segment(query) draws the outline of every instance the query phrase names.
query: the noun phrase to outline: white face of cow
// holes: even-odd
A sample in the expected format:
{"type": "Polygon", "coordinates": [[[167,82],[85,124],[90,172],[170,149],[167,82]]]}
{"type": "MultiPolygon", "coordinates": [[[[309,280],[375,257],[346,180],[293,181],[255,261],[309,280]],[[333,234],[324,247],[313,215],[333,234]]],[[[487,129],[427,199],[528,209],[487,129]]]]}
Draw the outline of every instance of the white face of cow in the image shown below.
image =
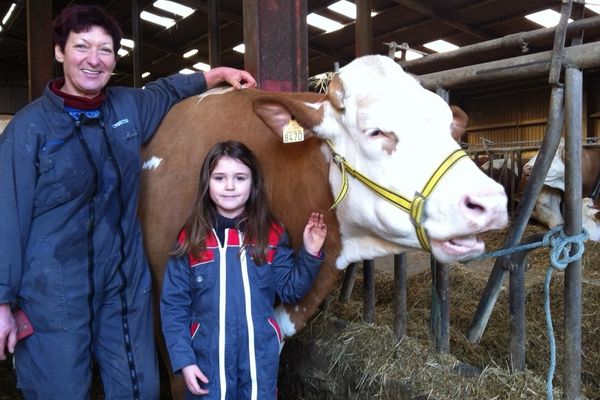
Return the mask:
{"type": "MultiPolygon", "coordinates": [[[[460,148],[450,134],[452,114],[447,104],[438,96],[428,91],[390,59],[382,56],[366,56],[358,59],[341,69],[329,88],[329,101],[324,104],[324,117],[321,124],[312,129],[319,137],[332,142],[336,152],[343,156],[352,167],[387,189],[413,200],[415,192],[421,192],[434,172],[452,152],[460,148]]],[[[459,161],[443,176],[425,203],[423,226],[429,238],[432,253],[440,262],[451,262],[470,258],[484,252],[484,244],[477,238],[477,234],[487,230],[501,228],[507,223],[506,196],[502,187],[484,174],[466,157],[459,161]]],[[[344,246],[336,265],[342,269],[350,262],[381,256],[400,251],[403,246],[420,247],[414,226],[407,213],[349,176],[349,193],[336,209],[344,246]]],[[[330,182],[335,196],[341,188],[342,176],[337,165],[333,164],[330,170],[330,182]]]]}

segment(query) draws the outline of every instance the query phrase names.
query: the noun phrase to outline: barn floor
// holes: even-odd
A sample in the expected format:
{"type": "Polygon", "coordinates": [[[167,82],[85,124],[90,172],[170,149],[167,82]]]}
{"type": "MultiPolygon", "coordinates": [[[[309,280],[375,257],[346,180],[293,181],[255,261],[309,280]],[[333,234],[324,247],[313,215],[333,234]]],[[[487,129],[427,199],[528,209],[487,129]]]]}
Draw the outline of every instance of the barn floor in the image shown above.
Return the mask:
{"type": "MultiPolygon", "coordinates": [[[[465,338],[493,261],[472,266],[453,265],[450,270],[450,354],[440,355],[433,350],[429,334],[429,318],[431,299],[429,260],[427,255],[408,252],[408,262],[423,261],[420,268],[413,265],[408,284],[408,337],[397,343],[392,336],[392,288],[391,259],[376,260],[376,324],[362,323],[362,272],[357,270],[355,287],[351,300],[344,305],[337,301],[338,292],[334,293],[329,307],[320,313],[304,331],[287,343],[282,354],[281,392],[283,400],[337,399],[340,394],[349,399],[515,399],[519,398],[546,399],[545,379],[549,363],[549,348],[543,309],[543,281],[549,258],[548,248],[530,252],[526,286],[527,370],[514,375],[509,372],[508,346],[509,342],[508,280],[501,292],[480,344],[472,344],[465,338]]],[[[587,242],[584,257],[582,344],[582,385],[585,398],[600,399],[600,339],[597,334],[600,316],[596,308],[600,297],[600,243],[587,242]]],[[[554,272],[551,287],[551,307],[557,346],[557,367],[553,382],[555,398],[561,398],[563,330],[562,326],[563,272],[554,272]]],[[[503,232],[487,239],[488,249],[492,250],[501,245],[505,236],[503,232]]],[[[533,225],[528,228],[524,236],[542,231],[533,225]]]]}

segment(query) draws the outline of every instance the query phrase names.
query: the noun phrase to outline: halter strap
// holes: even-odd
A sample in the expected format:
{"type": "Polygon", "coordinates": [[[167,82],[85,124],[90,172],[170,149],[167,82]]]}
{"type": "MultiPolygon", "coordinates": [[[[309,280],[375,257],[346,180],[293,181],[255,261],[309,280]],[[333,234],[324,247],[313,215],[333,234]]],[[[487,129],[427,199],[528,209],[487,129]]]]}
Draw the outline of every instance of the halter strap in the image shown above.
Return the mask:
{"type": "Polygon", "coordinates": [[[349,186],[346,172],[351,175],[377,194],[408,213],[417,233],[417,237],[423,249],[427,251],[431,250],[428,238],[425,230],[422,224],[424,217],[423,213],[426,200],[435,188],[444,175],[461,159],[468,156],[464,150],[458,149],[453,152],[445,159],[428,180],[420,193],[416,191],[414,199],[410,200],[406,197],[391,190],[375,182],[356,170],[347,162],[345,158],[335,151],[333,144],[327,139],[327,143],[331,149],[334,161],[339,166],[342,176],[342,186],[330,209],[336,208],[347,194],[349,186]]]}

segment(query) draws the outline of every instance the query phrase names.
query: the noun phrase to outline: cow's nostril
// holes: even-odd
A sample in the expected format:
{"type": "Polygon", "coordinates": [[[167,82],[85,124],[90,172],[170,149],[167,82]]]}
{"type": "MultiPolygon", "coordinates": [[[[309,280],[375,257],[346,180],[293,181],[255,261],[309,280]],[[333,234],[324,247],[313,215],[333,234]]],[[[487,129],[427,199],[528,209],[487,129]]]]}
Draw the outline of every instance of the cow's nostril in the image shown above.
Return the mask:
{"type": "Polygon", "coordinates": [[[465,200],[465,204],[468,209],[471,210],[478,212],[485,212],[485,207],[475,201],[473,201],[468,195],[465,200]]]}

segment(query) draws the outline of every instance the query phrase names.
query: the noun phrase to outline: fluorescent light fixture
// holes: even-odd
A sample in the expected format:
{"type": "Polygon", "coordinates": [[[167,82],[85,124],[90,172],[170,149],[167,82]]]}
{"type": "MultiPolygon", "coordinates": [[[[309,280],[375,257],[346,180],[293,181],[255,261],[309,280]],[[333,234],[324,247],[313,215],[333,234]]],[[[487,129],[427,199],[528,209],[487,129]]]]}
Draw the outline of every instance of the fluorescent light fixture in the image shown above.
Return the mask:
{"type": "MultiPolygon", "coordinates": [[[[556,26],[560,20],[560,13],[550,9],[541,11],[524,16],[528,19],[542,26],[547,28],[556,26]]],[[[573,21],[572,19],[567,20],[569,23],[573,21]]]]}
{"type": "Polygon", "coordinates": [[[195,64],[194,63],[193,68],[203,71],[209,71],[211,68],[212,67],[208,64],[201,62],[199,62],[195,64]]]}
{"type": "Polygon", "coordinates": [[[12,3],[9,9],[3,18],[1,23],[3,24],[1,25],[6,25],[6,24],[9,20],[16,7],[16,3],[12,3]]]}
{"type": "Polygon", "coordinates": [[[245,44],[239,44],[232,49],[235,51],[244,54],[245,52],[245,44]]]}
{"type": "Polygon", "coordinates": [[[153,6],[163,10],[180,16],[183,18],[185,18],[194,13],[194,9],[172,1],[166,0],[158,0],[153,3],[153,6]]]}
{"type": "Polygon", "coordinates": [[[2,24],[1,26],[0,24],[0,32],[2,32],[3,28],[2,24]]]}
{"type": "Polygon", "coordinates": [[[307,23],[313,26],[323,30],[327,33],[337,30],[342,28],[344,26],[338,22],[322,16],[315,13],[311,13],[307,15],[307,23]]]}
{"type": "MultiPolygon", "coordinates": [[[[341,0],[328,6],[327,8],[335,12],[355,20],[357,15],[356,9],[356,5],[346,0],[341,0]]],[[[371,11],[371,17],[375,16],[376,12],[371,11]]]]}
{"type": "Polygon", "coordinates": [[[188,68],[185,68],[181,70],[180,69],[179,73],[184,74],[191,74],[197,72],[193,70],[188,68]]]}
{"type": "Polygon", "coordinates": [[[341,0],[328,6],[327,8],[335,12],[345,16],[352,19],[356,19],[356,5],[345,0],[341,0]]]}
{"type": "Polygon", "coordinates": [[[189,58],[193,56],[198,53],[198,49],[192,49],[183,54],[184,59],[185,58],[189,58]]]}
{"type": "Polygon", "coordinates": [[[600,14],[600,5],[597,5],[585,4],[585,7],[594,12],[598,14],[600,14]]]}
{"type": "Polygon", "coordinates": [[[431,42],[423,44],[423,46],[437,52],[441,53],[450,51],[458,49],[459,47],[455,45],[444,40],[436,40],[431,42]]]}
{"type": "Polygon", "coordinates": [[[149,72],[145,72],[141,75],[142,79],[143,79],[149,76],[150,76],[151,73],[149,72]]]}
{"type": "Polygon", "coordinates": [[[150,22],[163,26],[168,29],[174,25],[175,25],[175,21],[173,19],[159,16],[155,14],[146,11],[142,11],[140,15],[140,18],[149,22],[150,22]]]}
{"type": "MultiPolygon", "coordinates": [[[[407,62],[408,61],[418,59],[423,57],[423,54],[420,53],[409,49],[407,51],[406,49],[406,54],[405,58],[407,62]]],[[[404,50],[400,50],[402,51],[398,51],[394,54],[395,58],[397,58],[401,59],[403,55],[404,50]]]]}
{"type": "Polygon", "coordinates": [[[129,53],[130,52],[122,48],[121,47],[118,51],[118,56],[123,57],[127,56],[129,53]]]}
{"type": "Polygon", "coordinates": [[[126,47],[130,49],[133,49],[134,47],[134,41],[130,39],[122,38],[120,42],[121,46],[126,47]]]}

